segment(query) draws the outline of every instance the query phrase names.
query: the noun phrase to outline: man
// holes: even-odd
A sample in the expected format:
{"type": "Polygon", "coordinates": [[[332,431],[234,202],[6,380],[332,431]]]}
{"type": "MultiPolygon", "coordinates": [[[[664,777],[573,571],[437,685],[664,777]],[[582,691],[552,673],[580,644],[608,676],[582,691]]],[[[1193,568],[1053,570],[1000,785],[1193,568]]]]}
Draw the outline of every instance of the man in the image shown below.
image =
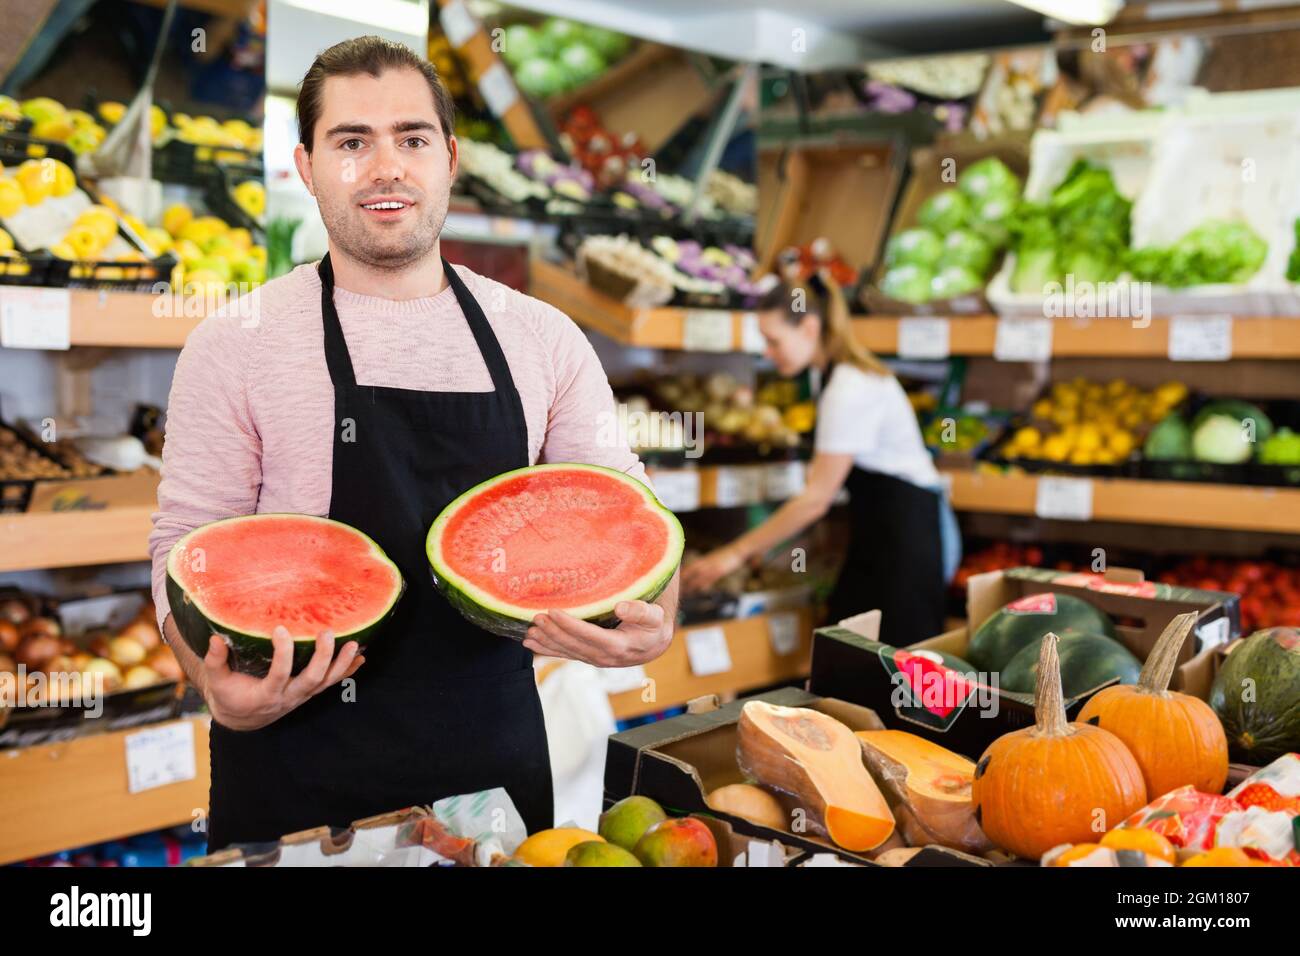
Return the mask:
{"type": "Polygon", "coordinates": [[[547,742],[532,667],[533,653],[583,660],[598,666],[630,666],[659,657],[671,641],[677,578],[657,604],[624,601],[617,610],[621,625],[608,631],[556,611],[538,616],[522,644],[489,634],[463,620],[432,587],[423,540],[437,512],[467,488],[504,471],[542,461],[586,461],[645,477],[639,461],[626,447],[600,447],[601,419],[613,405],[610,389],[590,343],[562,312],[441,259],[439,240],[457,167],[453,104],[432,67],[404,47],[373,36],[339,43],[316,58],[299,90],[297,169],[317,203],[330,240],[328,255],[258,289],[251,316],[218,315],[201,323],[180,355],[170,397],[163,474],[151,540],[154,594],[165,636],[212,712],[209,847],[264,840],[320,824],[345,825],[356,819],[458,793],[505,786],[531,832],[553,825],[547,742]],[[202,660],[187,648],[168,612],[165,590],[165,559],[177,538],[207,521],[254,512],[322,513],[367,532],[397,562],[409,586],[394,618],[362,657],[353,641],[337,651],[329,631],[319,634],[314,657],[301,673],[290,677],[292,637],[277,628],[271,670],[264,679],[231,672],[227,643],[214,639],[202,660]]]}

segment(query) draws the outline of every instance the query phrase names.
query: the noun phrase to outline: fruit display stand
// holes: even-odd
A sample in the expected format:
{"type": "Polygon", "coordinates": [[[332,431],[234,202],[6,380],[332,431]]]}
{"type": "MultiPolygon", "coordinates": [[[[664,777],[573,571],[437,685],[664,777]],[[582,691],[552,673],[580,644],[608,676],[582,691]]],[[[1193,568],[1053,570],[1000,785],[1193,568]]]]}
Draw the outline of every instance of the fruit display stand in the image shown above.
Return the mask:
{"type": "Polygon", "coordinates": [[[0,793],[4,793],[3,810],[4,827],[0,827],[0,865],[70,848],[191,822],[206,811],[209,790],[208,719],[188,718],[139,730],[122,730],[85,736],[68,741],[0,752],[0,793]],[[165,742],[140,737],[158,731],[167,736],[165,742]],[[187,760],[184,746],[193,740],[187,760]]]}

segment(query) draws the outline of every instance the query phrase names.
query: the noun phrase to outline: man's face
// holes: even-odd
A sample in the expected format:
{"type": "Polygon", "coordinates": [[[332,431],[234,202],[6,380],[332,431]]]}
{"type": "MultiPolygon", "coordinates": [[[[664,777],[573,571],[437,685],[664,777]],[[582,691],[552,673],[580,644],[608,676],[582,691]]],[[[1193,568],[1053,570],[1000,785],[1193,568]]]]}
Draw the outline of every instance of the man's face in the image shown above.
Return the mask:
{"type": "Polygon", "coordinates": [[[299,144],[294,157],[304,182],[316,199],[331,241],[352,259],[375,268],[397,270],[420,260],[433,250],[446,218],[450,189],[456,170],[456,140],[445,140],[430,88],[422,75],[414,69],[393,69],[375,77],[365,74],[329,77],[322,86],[322,110],[315,127],[312,153],[299,144]]]}

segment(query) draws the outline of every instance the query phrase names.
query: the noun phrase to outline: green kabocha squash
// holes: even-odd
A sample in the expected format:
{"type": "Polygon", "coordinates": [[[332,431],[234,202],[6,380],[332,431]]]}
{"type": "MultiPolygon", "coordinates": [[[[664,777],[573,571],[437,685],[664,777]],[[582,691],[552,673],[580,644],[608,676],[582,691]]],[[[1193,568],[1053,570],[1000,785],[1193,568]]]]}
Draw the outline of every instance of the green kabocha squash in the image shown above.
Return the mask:
{"type": "Polygon", "coordinates": [[[1227,655],[1212,686],[1209,703],[1223,724],[1232,758],[1246,764],[1263,765],[1286,753],[1300,750],[1300,629],[1277,627],[1258,631],[1247,638],[1227,655]]]}

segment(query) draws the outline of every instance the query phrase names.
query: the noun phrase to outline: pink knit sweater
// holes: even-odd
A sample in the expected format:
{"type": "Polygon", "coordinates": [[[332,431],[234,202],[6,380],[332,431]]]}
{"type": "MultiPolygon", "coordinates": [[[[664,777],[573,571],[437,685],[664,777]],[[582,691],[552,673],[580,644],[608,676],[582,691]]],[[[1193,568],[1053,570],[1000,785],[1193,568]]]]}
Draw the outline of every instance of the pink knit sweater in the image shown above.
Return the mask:
{"type": "MultiPolygon", "coordinates": [[[[320,279],[309,263],[255,291],[251,313],[211,316],[194,329],[180,355],[170,392],[158,509],[149,542],[153,565],[153,591],[161,626],[169,611],[165,590],[165,561],[174,542],[195,527],[217,519],[261,512],[294,512],[325,516],[330,506],[334,394],[324,358],[320,279]]],[[[611,447],[601,417],[613,411],[613,396],[596,354],[580,329],[559,310],[461,266],[455,267],[487,317],[508,362],[526,417],[530,463],[576,461],[610,466],[646,481],[643,465],[626,446],[611,447]]],[[[450,286],[435,296],[401,301],[365,296],[336,288],[335,303],[359,384],[433,391],[491,391],[491,378],[450,286]]]]}

